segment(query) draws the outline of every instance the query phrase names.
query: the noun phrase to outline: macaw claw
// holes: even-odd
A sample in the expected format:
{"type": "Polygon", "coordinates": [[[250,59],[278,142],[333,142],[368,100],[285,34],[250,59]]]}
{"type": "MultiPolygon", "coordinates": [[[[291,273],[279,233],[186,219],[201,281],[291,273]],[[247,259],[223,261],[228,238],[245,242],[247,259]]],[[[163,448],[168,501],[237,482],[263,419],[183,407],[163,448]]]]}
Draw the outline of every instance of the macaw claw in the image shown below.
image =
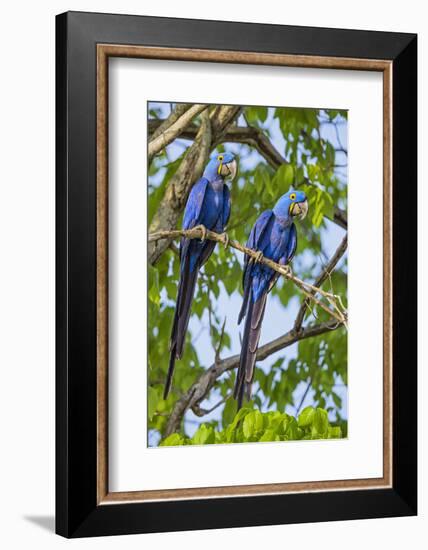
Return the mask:
{"type": "Polygon", "coordinates": [[[284,267],[286,271],[287,276],[293,277],[291,276],[293,276],[293,272],[291,266],[289,265],[288,265],[284,266],[284,267]]]}
{"type": "Polygon", "coordinates": [[[194,229],[196,229],[200,230],[202,234],[201,238],[201,242],[203,242],[206,240],[207,236],[207,228],[203,225],[201,224],[194,227],[194,229]]]}
{"type": "Polygon", "coordinates": [[[225,232],[221,233],[222,243],[225,249],[227,249],[229,245],[230,240],[229,235],[225,232]]]}
{"type": "Polygon", "coordinates": [[[263,258],[263,254],[262,251],[258,251],[256,254],[256,255],[254,259],[255,263],[260,263],[263,258]]]}

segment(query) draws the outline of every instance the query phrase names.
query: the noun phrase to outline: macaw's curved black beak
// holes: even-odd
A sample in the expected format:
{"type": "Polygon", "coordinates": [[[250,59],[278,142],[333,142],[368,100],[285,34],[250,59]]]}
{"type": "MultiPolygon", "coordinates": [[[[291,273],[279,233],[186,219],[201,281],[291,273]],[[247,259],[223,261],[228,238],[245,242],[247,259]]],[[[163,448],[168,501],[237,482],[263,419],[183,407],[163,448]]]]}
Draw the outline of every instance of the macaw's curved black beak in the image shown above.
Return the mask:
{"type": "Polygon", "coordinates": [[[306,217],[308,210],[308,202],[305,198],[305,200],[301,202],[297,202],[292,205],[291,211],[291,215],[294,217],[299,216],[299,219],[302,220],[306,217]]]}
{"type": "Polygon", "coordinates": [[[223,164],[221,166],[220,172],[223,177],[233,180],[235,178],[237,171],[237,163],[235,159],[231,161],[231,162],[223,164]]]}

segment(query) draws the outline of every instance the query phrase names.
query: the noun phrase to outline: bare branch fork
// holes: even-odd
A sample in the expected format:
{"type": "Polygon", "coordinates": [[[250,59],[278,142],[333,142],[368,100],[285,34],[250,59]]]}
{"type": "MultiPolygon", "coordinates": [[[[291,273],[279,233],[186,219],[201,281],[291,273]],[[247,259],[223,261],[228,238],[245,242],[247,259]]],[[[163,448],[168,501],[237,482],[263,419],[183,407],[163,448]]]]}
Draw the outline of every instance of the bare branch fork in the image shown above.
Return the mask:
{"type": "MultiPolygon", "coordinates": [[[[220,136],[216,136],[213,142],[214,146],[221,142],[231,142],[245,144],[257,150],[271,167],[276,170],[283,164],[288,164],[287,160],[281,154],[274,146],[264,132],[258,128],[251,126],[239,126],[229,125],[224,133],[220,136]]],[[[151,141],[160,136],[159,131],[164,128],[166,124],[168,129],[172,123],[168,118],[164,120],[148,120],[149,132],[151,141]]],[[[186,126],[181,125],[177,137],[194,141],[200,128],[196,125],[191,123],[186,126]]],[[[347,230],[347,218],[346,213],[335,206],[333,219],[332,220],[342,228],[347,230]]],[[[174,123],[177,119],[177,115],[170,115],[174,123]]],[[[304,183],[309,183],[305,178],[304,183]]],[[[183,112],[180,111],[180,117],[183,112]]]]}
{"type": "MultiPolygon", "coordinates": [[[[149,234],[149,242],[154,242],[163,239],[179,238],[184,237],[190,239],[199,239],[204,238],[227,245],[251,257],[255,260],[266,265],[281,275],[292,281],[306,297],[305,304],[305,311],[307,306],[307,301],[311,300],[325,311],[339,323],[347,327],[347,314],[346,310],[343,306],[340,296],[324,290],[293,275],[289,267],[282,265],[262,256],[258,252],[243,245],[236,241],[230,240],[226,233],[220,234],[198,226],[189,230],[180,230],[160,231],[149,234]],[[316,297],[317,294],[321,295],[333,309],[316,297]]],[[[337,252],[333,258],[337,258],[335,263],[330,262],[328,267],[332,269],[343,254],[346,248],[345,244],[341,253],[337,252]]],[[[323,275],[320,284],[328,277],[331,271],[326,271],[323,275]]]]}
{"type": "Polygon", "coordinates": [[[209,105],[199,104],[195,104],[186,111],[157,137],[148,142],[148,155],[149,161],[166,146],[173,141],[194,118],[203,111],[207,109],[209,105]]]}
{"type": "MultiPolygon", "coordinates": [[[[189,110],[192,105],[193,104],[184,103],[180,104],[177,104],[170,114],[166,119],[161,120],[151,119],[152,122],[156,122],[156,128],[149,130],[150,141],[152,141],[160,135],[179,119],[185,112],[189,110]]],[[[196,138],[196,132],[195,135],[196,138]]]]}

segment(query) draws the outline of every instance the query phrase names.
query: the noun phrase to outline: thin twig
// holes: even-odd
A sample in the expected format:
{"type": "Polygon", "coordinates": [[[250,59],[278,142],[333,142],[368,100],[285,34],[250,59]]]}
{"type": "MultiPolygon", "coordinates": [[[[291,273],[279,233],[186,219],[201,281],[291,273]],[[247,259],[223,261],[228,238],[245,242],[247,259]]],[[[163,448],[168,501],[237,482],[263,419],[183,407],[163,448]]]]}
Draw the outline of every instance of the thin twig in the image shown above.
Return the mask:
{"type": "MultiPolygon", "coordinates": [[[[339,246],[330,260],[325,266],[321,273],[314,282],[311,294],[313,296],[320,291],[321,286],[330,275],[345,252],[347,247],[347,236],[346,234],[339,246]]],[[[303,302],[297,315],[294,327],[296,330],[300,329],[309,303],[309,299],[313,299],[313,297],[309,296],[303,302]]],[[[326,297],[329,302],[332,297],[334,298],[332,305],[339,302],[340,309],[344,315],[344,324],[347,324],[347,319],[346,310],[343,306],[342,302],[337,295],[331,292],[327,293],[321,292],[319,293],[326,297]]]]}
{"type": "Polygon", "coordinates": [[[224,336],[226,321],[227,318],[225,316],[221,331],[218,345],[215,351],[215,361],[217,364],[220,360],[220,354],[223,340],[224,336]]]}
{"type": "Polygon", "coordinates": [[[312,377],[310,377],[307,386],[301,399],[297,408],[296,409],[296,413],[294,414],[298,415],[303,404],[311,387],[312,383],[312,377]]]}

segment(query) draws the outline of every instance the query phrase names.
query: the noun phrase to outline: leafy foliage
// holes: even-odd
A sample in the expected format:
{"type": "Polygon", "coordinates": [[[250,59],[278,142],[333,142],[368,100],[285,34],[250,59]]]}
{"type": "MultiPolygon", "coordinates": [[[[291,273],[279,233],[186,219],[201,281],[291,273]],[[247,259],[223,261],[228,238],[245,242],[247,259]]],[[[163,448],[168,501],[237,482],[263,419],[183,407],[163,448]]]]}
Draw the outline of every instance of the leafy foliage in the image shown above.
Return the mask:
{"type": "Polygon", "coordinates": [[[172,434],[163,440],[159,445],[164,446],[197,445],[234,443],[257,442],[332,439],[343,437],[340,425],[332,425],[328,419],[328,414],[325,409],[308,406],[300,414],[297,419],[289,414],[272,411],[263,413],[258,410],[242,408],[224,430],[218,431],[211,425],[204,423],[200,426],[194,435],[190,438],[177,433],[172,434]]]}
{"type": "MultiPolygon", "coordinates": [[[[345,231],[332,222],[335,207],[347,212],[347,156],[346,147],[347,111],[287,108],[245,107],[237,122],[239,126],[250,125],[262,131],[286,161],[278,166],[268,162],[251,144],[225,142],[218,145],[217,151],[230,150],[239,157],[239,174],[231,186],[232,212],[227,230],[230,237],[244,244],[256,219],[263,210],[271,208],[278,198],[292,186],[303,189],[308,197],[309,215],[298,227],[298,249],[291,268],[297,276],[308,281],[314,281],[343,237],[345,231]]],[[[239,352],[238,329],[236,325],[237,311],[241,300],[242,254],[218,245],[199,277],[192,309],[192,315],[183,357],[176,364],[172,390],[166,401],[162,397],[169,356],[169,339],[179,276],[179,258],[176,249],[168,249],[148,274],[148,381],[149,444],[156,444],[163,438],[168,418],[176,402],[214,361],[216,356],[223,358],[239,352]]],[[[304,340],[257,363],[252,401],[247,404],[263,427],[247,434],[249,439],[271,433],[270,423],[280,415],[284,422],[297,427],[291,439],[308,436],[307,429],[286,413],[297,414],[304,391],[308,388],[303,405],[312,404],[316,410],[323,409],[333,427],[342,426],[342,435],[346,431],[347,341],[345,329],[341,327],[321,335],[304,340]]],[[[190,411],[186,413],[180,432],[171,436],[167,441],[180,441],[188,443],[196,437],[213,443],[224,437],[237,418],[234,399],[227,399],[233,388],[235,372],[220,377],[202,405],[209,409],[217,400],[225,400],[208,418],[195,417],[190,411]],[[197,427],[195,436],[189,436],[197,427]]],[[[149,174],[148,207],[149,223],[158,207],[170,180],[182,161],[190,141],[178,138],[151,162],[149,174]]],[[[281,278],[270,294],[267,312],[272,311],[272,303],[278,304],[283,312],[278,320],[284,333],[291,329],[294,318],[303,299],[301,293],[293,283],[281,278]]],[[[340,295],[346,307],[347,279],[346,254],[324,285],[340,295]]],[[[326,321],[329,315],[321,309],[312,307],[307,310],[303,325],[326,321]]],[[[168,104],[151,104],[151,118],[164,118],[170,113],[168,104]]],[[[262,343],[270,340],[269,335],[262,331],[262,343]]],[[[275,437],[286,438],[286,433],[275,433],[275,437]]],[[[243,422],[239,429],[245,441],[243,422]]]]}

